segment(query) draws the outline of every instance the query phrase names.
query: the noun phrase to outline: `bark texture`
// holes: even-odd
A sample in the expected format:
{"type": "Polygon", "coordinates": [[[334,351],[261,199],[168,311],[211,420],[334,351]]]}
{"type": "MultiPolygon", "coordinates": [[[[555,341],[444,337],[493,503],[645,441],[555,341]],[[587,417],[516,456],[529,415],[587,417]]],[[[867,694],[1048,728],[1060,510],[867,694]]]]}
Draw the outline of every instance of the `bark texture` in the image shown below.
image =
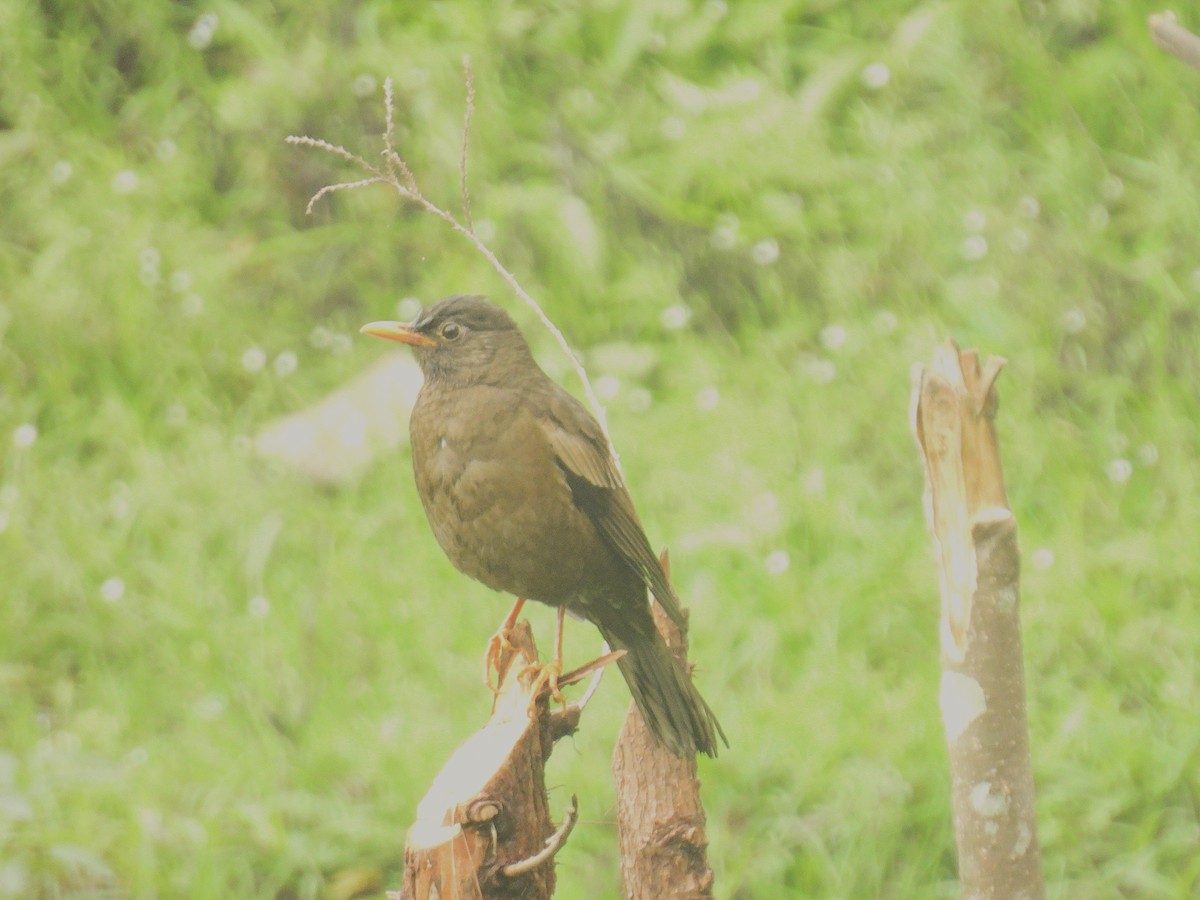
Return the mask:
{"type": "Polygon", "coordinates": [[[569,810],[558,830],[551,821],[543,769],[557,738],[574,731],[579,719],[578,709],[549,713],[544,695],[537,702],[533,714],[529,714],[533,674],[528,668],[538,660],[528,622],[521,621],[508,633],[514,649],[504,654],[499,694],[489,723],[457,749],[436,778],[418,808],[417,820],[409,831],[405,851],[405,870],[402,892],[388,894],[392,900],[519,898],[538,900],[552,896],[555,886],[554,855],[563,844],[575,819],[576,809],[569,810]]]}
{"type": "MultiPolygon", "coordinates": [[[[708,898],[713,896],[713,874],[707,862],[706,816],[700,798],[700,783],[695,756],[677,757],[656,740],[646,726],[636,706],[631,704],[614,751],[612,765],[616,788],[616,807],[621,856],[622,896],[636,900],[658,898],[708,898]]],[[[655,622],[678,660],[686,666],[686,636],[675,626],[657,603],[653,607],[655,622]]],[[[669,578],[669,565],[665,551],[660,560],[669,578]]]]}
{"type": "Polygon", "coordinates": [[[939,566],[941,593],[941,706],[952,776],[952,802],[961,881],[965,898],[1036,899],[1045,895],[1037,832],[1028,734],[1019,611],[1019,553],[1016,521],[1007,503],[994,423],[998,400],[993,385],[1005,361],[994,357],[981,366],[977,354],[948,343],[937,350],[930,366],[919,369],[913,391],[912,425],[925,464],[926,514],[939,566]]]}

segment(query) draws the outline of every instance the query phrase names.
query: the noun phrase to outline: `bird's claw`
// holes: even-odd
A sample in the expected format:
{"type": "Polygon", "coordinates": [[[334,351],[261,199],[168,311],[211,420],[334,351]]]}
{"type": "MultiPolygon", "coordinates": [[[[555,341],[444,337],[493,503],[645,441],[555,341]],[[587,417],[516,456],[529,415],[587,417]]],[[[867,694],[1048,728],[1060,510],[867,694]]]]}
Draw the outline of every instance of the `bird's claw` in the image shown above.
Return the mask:
{"type": "Polygon", "coordinates": [[[508,627],[502,627],[489,638],[485,654],[485,661],[484,682],[494,695],[499,695],[502,675],[501,664],[504,652],[512,652],[516,648],[508,639],[508,627]],[[496,681],[493,685],[491,676],[493,668],[497,675],[496,681]]]}
{"type": "Polygon", "coordinates": [[[562,661],[558,659],[553,659],[544,664],[533,664],[527,667],[522,674],[536,672],[530,691],[530,713],[532,714],[542,689],[548,687],[550,696],[566,710],[568,702],[565,696],[558,687],[558,679],[562,673],[562,661]]]}

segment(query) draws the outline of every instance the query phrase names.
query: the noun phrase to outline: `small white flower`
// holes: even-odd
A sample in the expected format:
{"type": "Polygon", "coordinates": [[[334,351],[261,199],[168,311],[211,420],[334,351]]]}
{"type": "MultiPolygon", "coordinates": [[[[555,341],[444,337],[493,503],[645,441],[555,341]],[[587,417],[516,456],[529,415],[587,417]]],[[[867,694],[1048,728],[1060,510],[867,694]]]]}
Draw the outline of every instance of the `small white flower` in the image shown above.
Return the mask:
{"type": "Polygon", "coordinates": [[[960,252],[964,259],[971,261],[976,261],[981,259],[987,254],[988,248],[988,243],[986,239],[983,235],[976,234],[969,236],[963,240],[960,246],[960,252]]]}
{"type": "Polygon", "coordinates": [[[137,189],[139,182],[139,176],[134,170],[121,170],[114,175],[112,182],[112,188],[118,194],[128,194],[137,189]]]}
{"type": "Polygon", "coordinates": [[[660,322],[665,329],[675,331],[682,329],[687,325],[691,317],[691,312],[690,308],[682,304],[673,304],[662,311],[660,315],[660,322]]]}
{"type": "Polygon", "coordinates": [[[649,409],[653,401],[650,391],[642,387],[636,387],[628,392],[627,401],[628,408],[632,411],[637,412],[643,412],[649,409]]]}
{"type": "Polygon", "coordinates": [[[779,510],[779,501],[777,495],[770,491],[764,491],[753,498],[751,502],[751,515],[756,519],[773,515],[779,510]]]}
{"type": "Polygon", "coordinates": [[[37,439],[38,435],[38,429],[33,423],[23,423],[16,428],[13,433],[12,440],[14,446],[20,449],[24,449],[33,445],[37,439]]]}
{"type": "Polygon", "coordinates": [[[660,126],[660,132],[665,139],[672,141],[678,141],[685,135],[687,130],[685,121],[681,118],[676,116],[669,116],[664,119],[660,126]]]}
{"type": "Polygon", "coordinates": [[[484,243],[489,243],[493,241],[497,234],[497,227],[494,220],[483,218],[474,221],[474,231],[477,237],[484,243]]]}
{"type": "Polygon", "coordinates": [[[765,559],[765,568],[769,575],[776,576],[783,574],[790,568],[790,555],[784,550],[780,549],[770,552],[765,559]]]}
{"type": "Polygon", "coordinates": [[[812,496],[823,496],[826,490],[826,482],[824,470],[818,466],[811,469],[804,477],[802,484],[806,493],[812,496]]]}
{"type": "Polygon", "coordinates": [[[570,90],[567,95],[567,100],[569,105],[580,110],[589,111],[595,107],[595,97],[592,91],[584,87],[577,87],[570,90]]]}
{"type": "Polygon", "coordinates": [[[66,160],[59,160],[51,167],[50,178],[53,184],[61,184],[69,180],[73,173],[73,167],[70,161],[66,160]]]}
{"type": "Polygon", "coordinates": [[[1010,249],[1016,253],[1022,253],[1026,251],[1030,244],[1029,233],[1023,228],[1017,227],[1012,229],[1009,233],[1007,242],[1010,249]]]}
{"type": "Polygon", "coordinates": [[[723,225],[720,224],[715,227],[710,236],[710,241],[713,247],[719,250],[730,250],[737,244],[737,230],[736,226],[723,225]]]}
{"type": "Polygon", "coordinates": [[[374,93],[377,87],[377,81],[374,75],[369,73],[362,73],[354,78],[352,85],[352,91],[355,96],[361,98],[367,97],[374,93]]]}
{"type": "Polygon", "coordinates": [[[169,282],[170,288],[177,293],[183,293],[192,287],[193,280],[191,274],[185,270],[176,270],[170,275],[169,282]]]}
{"type": "Polygon", "coordinates": [[[281,377],[286,377],[295,372],[298,366],[298,358],[295,352],[289,351],[283,351],[277,355],[274,361],[273,366],[275,373],[281,377]]]}
{"type": "Polygon", "coordinates": [[[251,617],[257,619],[263,619],[270,613],[270,605],[269,600],[264,596],[260,595],[256,595],[250,599],[248,606],[248,610],[251,617]]]}
{"type": "Polygon", "coordinates": [[[1133,467],[1130,461],[1124,458],[1117,458],[1110,461],[1106,468],[1107,475],[1112,482],[1116,484],[1122,484],[1128,482],[1133,473],[1133,467]]]}
{"type": "Polygon", "coordinates": [[[719,390],[716,386],[710,385],[702,388],[695,394],[695,403],[698,408],[705,411],[709,411],[715,408],[718,404],[720,400],[719,390]]]}
{"type": "Polygon", "coordinates": [[[422,67],[414,65],[400,75],[403,86],[411,90],[415,90],[424,86],[429,82],[429,75],[428,70],[422,67]]]}
{"type": "Polygon", "coordinates": [[[1062,315],[1060,320],[1063,330],[1070,334],[1077,334],[1083,331],[1086,326],[1086,315],[1082,309],[1076,307],[1066,310],[1062,315]]]}
{"type": "Polygon", "coordinates": [[[1124,189],[1124,184],[1121,178],[1115,175],[1110,174],[1101,182],[1100,191],[1101,195],[1108,201],[1114,201],[1118,199],[1123,195],[1124,189]]]}
{"type": "Polygon", "coordinates": [[[116,494],[110,500],[108,506],[110,516],[116,520],[123,520],[128,516],[130,508],[129,499],[123,494],[116,494]]]}
{"type": "Polygon", "coordinates": [[[964,228],[971,233],[979,233],[983,231],[986,225],[986,218],[984,213],[979,210],[971,210],[964,214],[963,221],[964,228]]]}
{"type": "Polygon", "coordinates": [[[329,351],[335,356],[348,354],[352,347],[352,343],[351,339],[348,335],[341,333],[337,333],[332,336],[329,351]]]}
{"type": "Polygon", "coordinates": [[[218,17],[212,12],[201,14],[189,31],[187,38],[188,45],[195,50],[205,49],[211,42],[219,22],[218,17]]]}
{"type": "Polygon", "coordinates": [[[1034,567],[1039,570],[1046,570],[1053,566],[1055,559],[1055,555],[1052,549],[1045,547],[1040,547],[1035,550],[1032,555],[1031,560],[1034,567]]]}
{"type": "Polygon", "coordinates": [[[125,592],[125,583],[119,576],[112,576],[105,580],[100,587],[100,596],[103,601],[110,604],[115,603],[121,599],[125,592]]]}
{"type": "Polygon", "coordinates": [[[155,149],[155,154],[159,161],[166,162],[174,158],[177,154],[177,145],[172,139],[166,138],[159,141],[155,149]]]}
{"type": "Polygon", "coordinates": [[[212,720],[220,717],[223,713],[225,709],[225,704],[222,698],[214,694],[209,694],[198,701],[195,705],[194,709],[197,716],[203,719],[212,720]]]}
{"type": "Polygon", "coordinates": [[[421,312],[423,305],[420,299],[414,296],[406,296],[397,301],[395,309],[398,320],[409,322],[415,319],[417,315],[421,312]]]}
{"type": "Polygon", "coordinates": [[[1104,230],[1109,223],[1110,217],[1108,209],[1102,204],[1095,204],[1090,210],[1088,216],[1088,226],[1093,230],[1097,231],[1104,230]]]}
{"type": "Polygon", "coordinates": [[[1025,195],[1018,200],[1017,209],[1018,213],[1025,218],[1030,219],[1036,219],[1040,213],[1040,204],[1037,198],[1031,195],[1025,195]]]}
{"type": "Polygon", "coordinates": [[[847,337],[846,329],[841,325],[836,323],[828,325],[821,329],[819,339],[822,345],[827,349],[832,350],[836,350],[844,345],[847,337]]]}
{"type": "Polygon", "coordinates": [[[1152,443],[1144,443],[1138,448],[1137,453],[1138,461],[1143,465],[1149,467],[1156,465],[1159,459],[1159,451],[1156,445],[1152,443]]]}
{"type": "Polygon", "coordinates": [[[621,386],[619,378],[610,374],[606,374],[597,378],[594,384],[595,390],[598,397],[603,400],[610,400],[618,394],[621,386]]]}
{"type": "Polygon", "coordinates": [[[165,421],[169,426],[178,428],[186,424],[188,417],[188,411],[186,406],[181,402],[176,402],[168,406],[165,412],[165,421]]]}
{"type": "Polygon", "coordinates": [[[180,302],[180,310],[185,316],[194,318],[198,316],[203,312],[204,302],[202,295],[193,292],[184,296],[180,302]]]}
{"type": "Polygon", "coordinates": [[[889,310],[881,310],[875,315],[873,324],[876,331],[881,334],[890,334],[896,331],[898,327],[898,318],[895,313],[889,310]]]}
{"type": "Polygon", "coordinates": [[[243,352],[241,359],[241,364],[244,370],[250,373],[256,373],[263,369],[265,365],[267,357],[265,351],[258,347],[254,346],[247,349],[243,352]]]}
{"type": "Polygon", "coordinates": [[[805,372],[810,379],[817,384],[829,384],[836,378],[836,366],[832,361],[815,357],[807,359],[804,368],[805,372]]]}
{"type": "Polygon", "coordinates": [[[874,90],[878,90],[887,85],[890,80],[890,69],[884,62],[874,62],[865,67],[861,74],[862,83],[868,88],[874,90]]]}
{"type": "Polygon", "coordinates": [[[761,266],[767,266],[774,263],[778,260],[780,253],[779,243],[773,238],[767,238],[759,241],[754,244],[751,250],[751,256],[754,262],[761,266]]]}
{"type": "Polygon", "coordinates": [[[325,326],[315,326],[310,333],[309,338],[309,342],[312,347],[319,350],[326,349],[331,345],[333,334],[325,326]]]}

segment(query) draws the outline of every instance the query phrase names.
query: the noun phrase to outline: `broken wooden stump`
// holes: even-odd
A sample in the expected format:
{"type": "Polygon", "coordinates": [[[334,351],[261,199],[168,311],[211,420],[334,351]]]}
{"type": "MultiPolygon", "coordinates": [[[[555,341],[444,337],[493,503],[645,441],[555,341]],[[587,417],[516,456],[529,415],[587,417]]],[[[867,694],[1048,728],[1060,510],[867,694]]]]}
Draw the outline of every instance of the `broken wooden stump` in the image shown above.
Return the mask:
{"type": "MultiPolygon", "coordinates": [[[[511,646],[501,655],[499,691],[488,723],[461,745],[444,765],[418,807],[417,819],[407,835],[403,889],[388,895],[391,900],[480,900],[484,898],[550,898],[555,888],[554,856],[563,847],[577,818],[576,798],[558,826],[552,824],[543,769],[556,741],[577,729],[582,707],[578,704],[551,711],[545,689],[532,698],[537,654],[528,621],[521,621],[507,634],[511,646]]],[[[560,687],[582,680],[621,655],[610,654],[559,678],[560,687]]]]}
{"type": "Polygon", "coordinates": [[[1016,520],[1007,501],[994,422],[998,401],[993,385],[1005,361],[994,356],[981,365],[977,354],[948,342],[936,349],[932,363],[915,373],[910,419],[924,465],[926,515],[938,565],[941,597],[940,637],[942,671],[940,701],[951,769],[953,816],[963,895],[971,900],[1043,897],[1045,892],[1037,832],[1027,719],[1019,608],[1019,552],[1016,520]]]}

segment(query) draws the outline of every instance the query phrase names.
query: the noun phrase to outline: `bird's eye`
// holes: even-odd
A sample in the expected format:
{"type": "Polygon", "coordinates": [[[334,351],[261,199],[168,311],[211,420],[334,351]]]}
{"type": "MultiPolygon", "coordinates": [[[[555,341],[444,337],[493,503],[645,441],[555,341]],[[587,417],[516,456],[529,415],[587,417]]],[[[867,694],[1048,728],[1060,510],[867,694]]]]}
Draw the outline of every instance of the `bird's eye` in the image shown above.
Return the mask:
{"type": "Polygon", "coordinates": [[[461,334],[462,329],[456,322],[447,322],[440,327],[439,332],[444,339],[450,341],[456,340],[461,334]]]}

